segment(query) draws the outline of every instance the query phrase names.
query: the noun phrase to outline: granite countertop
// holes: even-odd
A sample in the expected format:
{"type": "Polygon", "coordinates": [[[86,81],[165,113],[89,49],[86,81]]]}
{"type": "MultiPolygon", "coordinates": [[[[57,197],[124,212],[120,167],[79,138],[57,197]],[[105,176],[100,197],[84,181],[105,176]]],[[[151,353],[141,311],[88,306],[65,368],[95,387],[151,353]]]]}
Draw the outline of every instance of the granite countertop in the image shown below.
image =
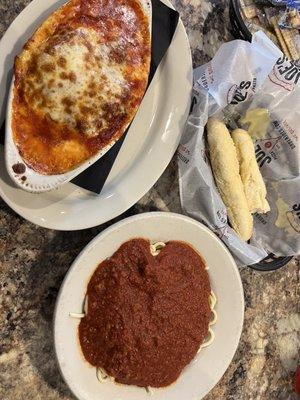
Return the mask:
{"type": "MultiPolygon", "coordinates": [[[[74,398],[60,376],[55,359],[52,340],[52,317],[56,297],[61,283],[74,258],[89,241],[107,225],[76,232],[58,232],[40,228],[20,218],[0,200],[0,284],[1,288],[0,339],[0,400],[69,400],[74,398]]],[[[205,400],[292,400],[297,398],[293,391],[292,381],[294,372],[299,361],[300,333],[299,294],[299,260],[293,260],[281,270],[271,273],[259,273],[245,267],[240,270],[244,287],[246,307],[244,328],[237,352],[225,375],[205,400]]],[[[211,58],[222,41],[230,40],[228,10],[225,2],[221,0],[175,0],[174,4],[180,13],[187,30],[192,50],[194,65],[200,65],[211,58]]],[[[150,192],[122,217],[149,210],[168,210],[181,213],[178,189],[176,163],[174,159],[163,175],[150,192]]],[[[0,38],[20,11],[28,4],[31,0],[0,0],[0,38]]]]}

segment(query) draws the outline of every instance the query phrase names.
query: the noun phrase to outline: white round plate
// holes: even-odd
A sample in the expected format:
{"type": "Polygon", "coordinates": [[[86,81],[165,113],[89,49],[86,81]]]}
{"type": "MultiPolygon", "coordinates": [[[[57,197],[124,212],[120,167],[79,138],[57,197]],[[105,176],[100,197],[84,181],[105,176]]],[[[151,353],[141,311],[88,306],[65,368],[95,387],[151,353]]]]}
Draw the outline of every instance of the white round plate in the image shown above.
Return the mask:
{"type": "Polygon", "coordinates": [[[224,245],[207,227],[188,217],[171,213],[154,212],[134,216],[126,219],[112,226],[97,236],[81,253],[74,262],[64,280],[57,299],[54,320],[54,336],[56,353],[61,372],[67,384],[78,399],[85,400],[199,400],[207,394],[216,384],[222,376],[230,363],[237,348],[243,325],[244,303],[243,290],[238,269],[231,255],[224,245]],[[114,253],[123,242],[136,237],[143,237],[155,241],[183,240],[189,243],[195,247],[203,256],[209,269],[209,274],[212,288],[217,297],[217,303],[216,310],[218,314],[217,324],[212,327],[215,333],[215,340],[209,347],[202,349],[190,365],[188,365],[175,383],[166,388],[152,390],[151,396],[142,388],[117,384],[110,382],[100,383],[96,377],[96,370],[85,361],[81,352],[77,336],[79,320],[69,317],[70,312],[76,313],[81,312],[87,284],[92,274],[99,263],[114,253]]]}
{"type": "MultiPolygon", "coordinates": [[[[0,194],[6,203],[15,211],[26,219],[40,226],[60,230],[74,230],[83,229],[98,225],[108,221],[119,215],[133,205],[150,189],[160,176],[170,161],[178,145],[183,128],[189,111],[192,81],[192,64],[189,43],[183,24],[180,20],[173,40],[164,59],[160,65],[132,124],[119,154],[100,195],[94,194],[75,185],[68,183],[55,190],[40,194],[34,194],[26,192],[16,187],[9,177],[5,167],[3,147],[0,145],[0,194]]],[[[65,1],[51,0],[47,1],[33,0],[16,19],[9,28],[0,43],[0,126],[4,113],[3,108],[5,104],[3,95],[9,86],[9,71],[12,67],[14,56],[19,53],[22,47],[37,26],[52,12],[65,1]]],[[[169,0],[162,1],[172,8],[169,0]]]]}

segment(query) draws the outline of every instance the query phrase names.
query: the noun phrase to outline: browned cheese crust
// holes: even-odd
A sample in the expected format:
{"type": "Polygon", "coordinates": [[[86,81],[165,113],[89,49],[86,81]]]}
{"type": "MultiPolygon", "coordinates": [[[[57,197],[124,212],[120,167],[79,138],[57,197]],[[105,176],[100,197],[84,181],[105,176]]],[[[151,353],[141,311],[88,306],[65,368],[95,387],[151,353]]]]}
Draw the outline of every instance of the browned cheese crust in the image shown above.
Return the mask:
{"type": "Polygon", "coordinates": [[[14,140],[24,161],[33,169],[40,173],[50,175],[63,173],[73,169],[121,137],[134,116],[141,101],[147,86],[150,62],[150,41],[149,18],[138,0],[72,0],[51,15],[41,26],[27,43],[15,63],[15,78],[12,127],[14,140]]]}

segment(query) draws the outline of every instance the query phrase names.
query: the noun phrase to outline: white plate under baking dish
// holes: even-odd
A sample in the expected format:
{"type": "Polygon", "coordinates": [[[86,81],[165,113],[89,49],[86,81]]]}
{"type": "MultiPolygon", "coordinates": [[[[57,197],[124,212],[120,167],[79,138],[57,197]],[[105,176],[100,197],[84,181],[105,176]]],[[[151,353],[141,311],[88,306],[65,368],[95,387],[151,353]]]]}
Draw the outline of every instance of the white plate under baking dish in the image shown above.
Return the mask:
{"type": "MultiPolygon", "coordinates": [[[[106,154],[106,153],[117,141],[112,141],[96,154],[77,167],[63,174],[51,175],[47,175],[41,174],[32,169],[27,164],[26,169],[26,184],[22,179],[24,174],[15,173],[14,168],[15,165],[23,164],[25,166],[24,162],[13,139],[12,124],[14,80],[13,78],[11,85],[8,98],[6,118],[5,149],[5,155],[6,167],[11,179],[19,186],[25,190],[34,193],[40,193],[52,190],[70,181],[106,154]]],[[[145,14],[148,16],[150,33],[151,34],[152,19],[151,2],[147,2],[146,0],[138,0],[144,10],[145,14]]]]}
{"type": "Polygon", "coordinates": [[[243,325],[244,305],[243,290],[239,273],[234,260],[224,245],[210,230],[200,223],[190,218],[178,214],[154,212],[137,215],[126,219],[110,227],[95,238],[80,254],[74,262],[64,280],[57,299],[54,320],[54,334],[56,354],[61,372],[66,382],[76,397],[81,400],[200,400],[217,384],[231,362],[238,345],[243,325]],[[191,363],[185,369],[177,381],[168,387],[159,389],[151,389],[151,396],[142,388],[117,384],[111,381],[101,383],[97,380],[95,368],[89,365],[83,358],[78,341],[77,332],[79,320],[70,317],[68,313],[80,313],[89,279],[99,263],[114,253],[123,242],[136,237],[148,238],[152,241],[160,241],[179,240],[188,242],[201,253],[205,260],[207,265],[212,288],[217,298],[217,304],[216,309],[218,317],[217,321],[213,328],[215,339],[211,345],[202,349],[191,363]]]}
{"type": "MultiPolygon", "coordinates": [[[[88,228],[108,221],[125,211],[138,201],[154,184],[167,166],[177,148],[189,110],[192,82],[192,63],[189,42],[183,25],[180,20],[173,40],[153,79],[141,106],[132,124],[119,154],[100,195],[94,194],[71,183],[67,183],[57,189],[40,194],[29,193],[15,186],[6,171],[2,146],[0,146],[0,194],[11,208],[26,219],[40,226],[60,230],[75,230],[88,228]]],[[[44,1],[33,0],[15,20],[4,35],[0,43],[0,126],[4,119],[5,105],[4,93],[8,94],[14,57],[20,52],[24,44],[43,20],[64,2],[55,0],[44,1]]],[[[172,7],[168,0],[163,0],[165,4],[172,7]]]]}

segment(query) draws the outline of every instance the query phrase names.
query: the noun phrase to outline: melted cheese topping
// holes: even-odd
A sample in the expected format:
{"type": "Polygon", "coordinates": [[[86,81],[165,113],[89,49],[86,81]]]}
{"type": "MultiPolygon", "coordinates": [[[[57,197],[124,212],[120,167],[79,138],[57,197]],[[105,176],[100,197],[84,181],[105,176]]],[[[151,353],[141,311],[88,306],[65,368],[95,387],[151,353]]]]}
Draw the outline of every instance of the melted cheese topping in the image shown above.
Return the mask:
{"type": "MultiPolygon", "coordinates": [[[[49,116],[53,121],[64,124],[71,129],[79,128],[82,133],[89,137],[97,136],[100,124],[102,128],[107,128],[109,122],[104,118],[106,112],[105,107],[108,99],[112,102],[118,101],[123,92],[129,89],[126,79],[126,63],[117,64],[110,54],[114,50],[120,48],[120,42],[110,43],[98,43],[98,34],[92,29],[78,28],[70,35],[60,38],[60,42],[52,48],[49,54],[45,51],[36,57],[36,67],[33,73],[25,77],[24,88],[26,101],[31,104],[33,109],[49,116]]],[[[119,110],[124,110],[124,104],[120,104],[119,110]]]]}
{"type": "Polygon", "coordinates": [[[16,76],[13,107],[13,132],[15,141],[24,160],[30,167],[41,173],[52,174],[65,172],[75,167],[121,136],[133,117],[145,91],[149,72],[150,54],[149,22],[138,2],[134,0],[72,0],[48,19],[27,43],[22,53],[16,60],[15,76],[16,76]]]}

